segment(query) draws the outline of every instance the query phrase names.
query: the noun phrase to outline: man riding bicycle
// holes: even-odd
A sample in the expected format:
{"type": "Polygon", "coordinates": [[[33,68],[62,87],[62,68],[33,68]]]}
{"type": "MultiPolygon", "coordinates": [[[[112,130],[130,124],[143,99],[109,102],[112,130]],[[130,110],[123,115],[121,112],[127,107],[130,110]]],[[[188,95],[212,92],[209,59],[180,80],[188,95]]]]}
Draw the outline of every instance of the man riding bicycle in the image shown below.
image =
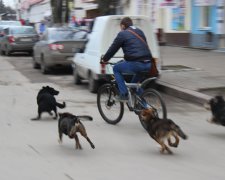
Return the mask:
{"type": "Polygon", "coordinates": [[[101,58],[101,63],[105,63],[111,59],[116,53],[120,48],[122,48],[124,55],[124,61],[117,63],[113,68],[114,75],[118,86],[120,95],[117,99],[120,101],[124,102],[128,101],[128,92],[123,75],[121,74],[126,73],[132,73],[136,74],[132,77],[131,83],[135,83],[139,81],[142,77],[139,74],[139,72],[144,71],[149,71],[151,66],[151,61],[152,57],[151,52],[147,44],[145,35],[144,35],[143,31],[138,28],[134,26],[132,20],[128,17],[126,17],[121,20],[120,25],[121,30],[117,35],[112,44],[107,51],[105,55],[101,58]]]}

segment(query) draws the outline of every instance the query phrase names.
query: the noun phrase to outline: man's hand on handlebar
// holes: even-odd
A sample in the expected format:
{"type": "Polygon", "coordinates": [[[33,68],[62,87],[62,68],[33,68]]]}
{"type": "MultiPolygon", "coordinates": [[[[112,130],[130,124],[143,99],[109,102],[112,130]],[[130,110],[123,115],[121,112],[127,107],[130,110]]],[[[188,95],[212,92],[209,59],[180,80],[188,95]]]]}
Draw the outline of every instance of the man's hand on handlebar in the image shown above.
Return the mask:
{"type": "Polygon", "coordinates": [[[103,56],[102,54],[100,61],[100,64],[105,64],[108,63],[104,61],[103,56]]]}
{"type": "Polygon", "coordinates": [[[100,61],[100,64],[106,64],[108,62],[105,62],[102,58],[100,61]]]}

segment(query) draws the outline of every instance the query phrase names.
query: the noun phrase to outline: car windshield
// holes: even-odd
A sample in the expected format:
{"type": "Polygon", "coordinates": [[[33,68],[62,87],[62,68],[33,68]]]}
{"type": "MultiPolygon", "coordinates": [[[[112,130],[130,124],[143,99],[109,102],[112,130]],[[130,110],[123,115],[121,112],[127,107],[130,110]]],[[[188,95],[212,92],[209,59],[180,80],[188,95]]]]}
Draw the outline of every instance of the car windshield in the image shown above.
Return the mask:
{"type": "Polygon", "coordinates": [[[75,39],[79,38],[74,35],[77,33],[72,30],[53,30],[49,32],[49,39],[52,40],[58,40],[56,41],[61,40],[68,40],[75,39]]]}
{"type": "Polygon", "coordinates": [[[16,28],[12,28],[11,31],[12,34],[36,34],[35,30],[32,28],[25,28],[20,27],[16,28]]]}
{"type": "Polygon", "coordinates": [[[11,25],[17,26],[21,26],[21,25],[20,21],[0,21],[0,25],[8,25],[13,26],[11,25]]]}

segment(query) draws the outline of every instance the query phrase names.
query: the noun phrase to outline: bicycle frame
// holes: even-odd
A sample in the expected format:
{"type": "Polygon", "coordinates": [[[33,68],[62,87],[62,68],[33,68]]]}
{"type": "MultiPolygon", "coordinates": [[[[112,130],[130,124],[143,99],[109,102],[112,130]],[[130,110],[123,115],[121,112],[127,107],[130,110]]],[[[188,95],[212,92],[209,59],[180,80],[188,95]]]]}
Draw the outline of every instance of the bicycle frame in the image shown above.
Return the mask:
{"type": "Polygon", "coordinates": [[[139,103],[142,106],[144,106],[143,101],[140,96],[140,95],[137,94],[137,93],[140,88],[144,88],[147,84],[151,82],[151,81],[156,79],[156,77],[151,77],[153,78],[149,78],[145,80],[141,83],[125,83],[126,86],[128,90],[128,102],[126,103],[128,108],[130,111],[134,111],[136,112],[138,111],[137,106],[139,103]]]}
{"type": "MultiPolygon", "coordinates": [[[[126,103],[129,110],[132,111],[137,111],[136,107],[138,104],[138,103],[142,105],[143,107],[143,103],[142,100],[138,94],[136,93],[140,88],[144,88],[152,81],[158,78],[155,77],[151,77],[146,79],[142,82],[140,83],[129,83],[125,82],[125,84],[128,90],[128,102],[126,103]],[[134,90],[135,88],[135,92],[134,90]]],[[[116,85],[116,81],[114,75],[112,75],[112,80],[110,82],[111,86],[115,86],[116,85]]],[[[115,65],[115,63],[106,63],[111,66],[115,65]]],[[[111,94],[109,98],[110,100],[111,98],[111,94]]]]}

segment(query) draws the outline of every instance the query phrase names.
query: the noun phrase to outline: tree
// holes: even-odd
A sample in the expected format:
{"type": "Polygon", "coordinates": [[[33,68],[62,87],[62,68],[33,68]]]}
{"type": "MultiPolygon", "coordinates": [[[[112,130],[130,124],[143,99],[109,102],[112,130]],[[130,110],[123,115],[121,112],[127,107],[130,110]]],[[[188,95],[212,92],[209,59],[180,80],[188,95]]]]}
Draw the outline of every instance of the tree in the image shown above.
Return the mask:
{"type": "Polygon", "coordinates": [[[98,5],[98,9],[99,9],[101,15],[111,15],[116,14],[116,9],[119,3],[119,0],[97,0],[98,5]]]}
{"type": "Polygon", "coordinates": [[[15,19],[16,17],[16,11],[10,7],[9,6],[5,6],[2,0],[0,0],[0,14],[2,19],[6,20],[15,19]]]}
{"type": "Polygon", "coordinates": [[[73,0],[51,0],[52,13],[53,17],[53,23],[56,24],[60,24],[67,23],[69,19],[70,12],[69,5],[70,2],[73,2],[73,0]]]}
{"type": "Polygon", "coordinates": [[[62,22],[62,0],[51,0],[52,13],[53,23],[56,24],[61,24],[62,22]]]}
{"type": "Polygon", "coordinates": [[[3,0],[0,0],[0,14],[6,13],[5,6],[3,2],[1,1],[3,0]]]}

